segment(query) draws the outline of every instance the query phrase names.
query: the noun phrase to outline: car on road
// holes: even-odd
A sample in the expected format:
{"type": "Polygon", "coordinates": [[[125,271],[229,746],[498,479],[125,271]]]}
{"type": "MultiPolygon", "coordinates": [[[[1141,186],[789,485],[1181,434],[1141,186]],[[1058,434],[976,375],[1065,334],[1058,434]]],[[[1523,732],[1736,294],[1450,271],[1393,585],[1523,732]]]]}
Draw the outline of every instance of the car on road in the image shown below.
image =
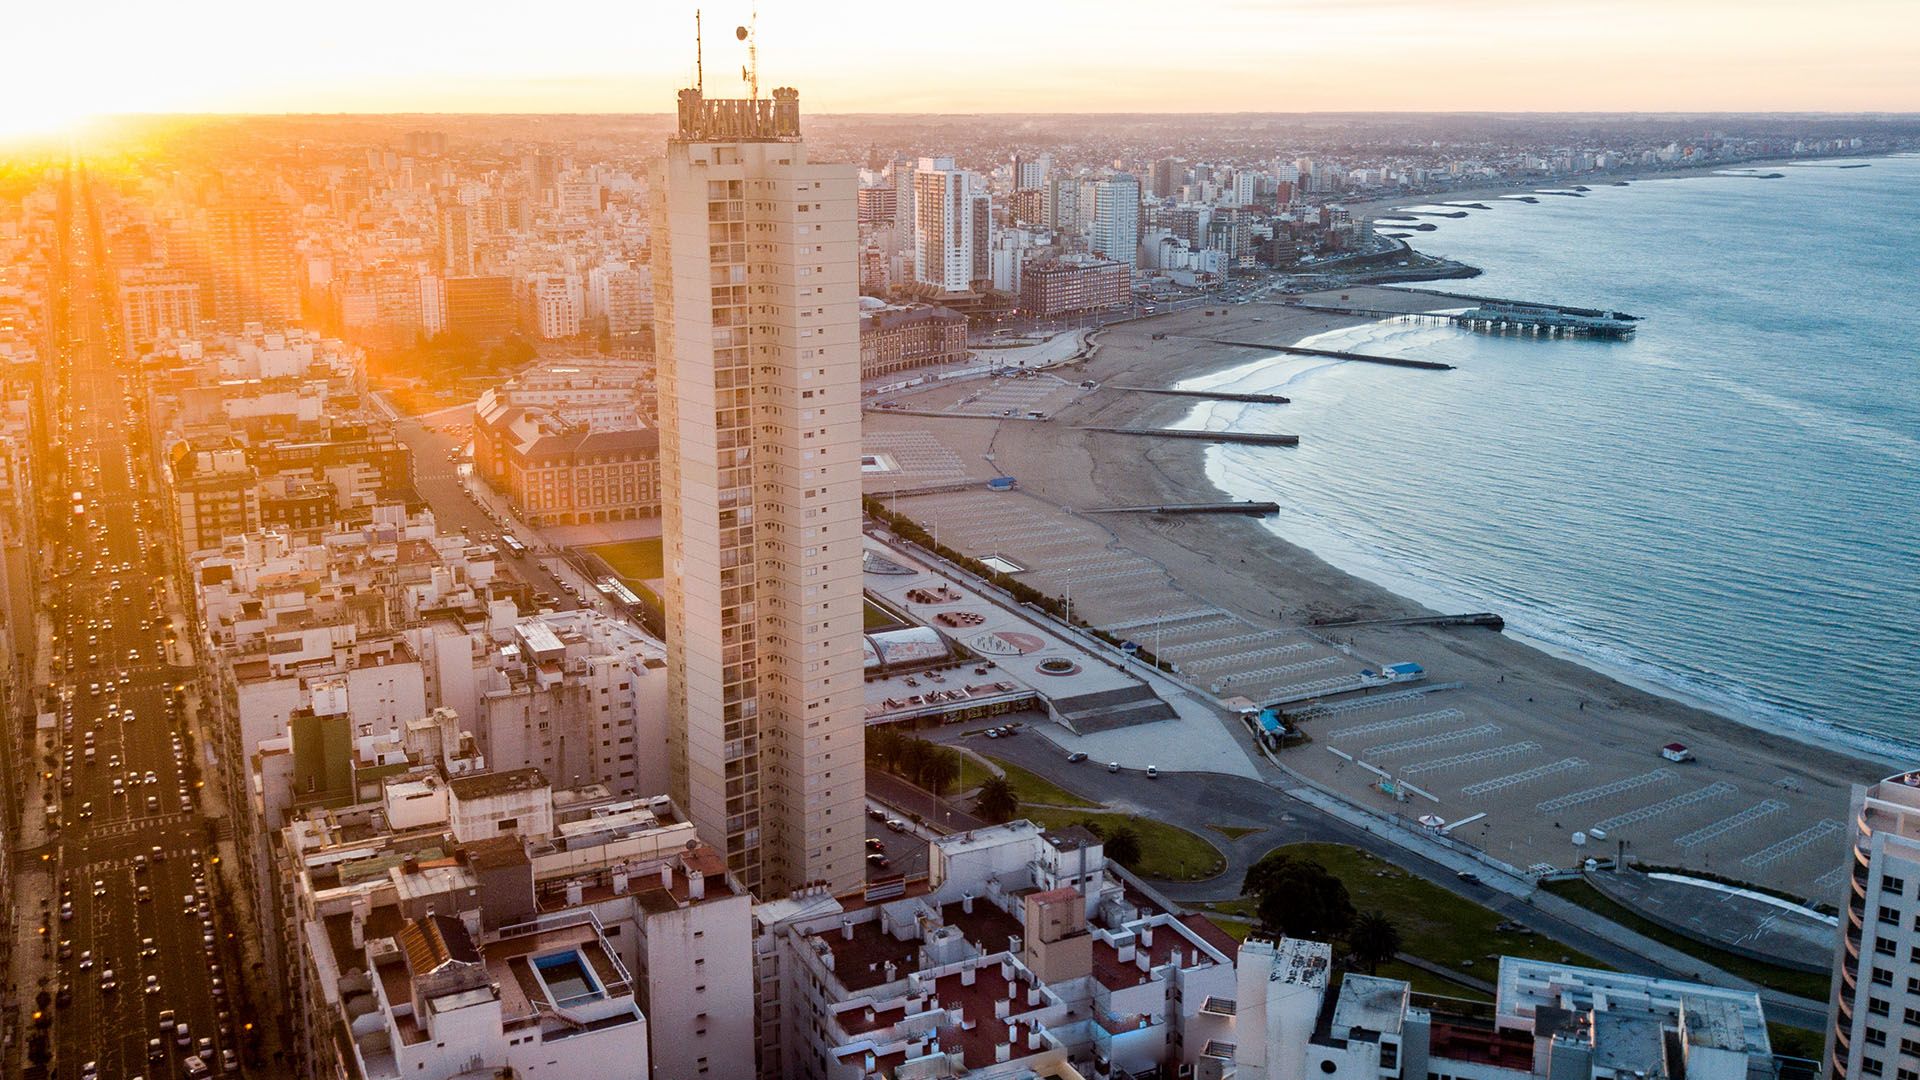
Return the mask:
{"type": "Polygon", "coordinates": [[[91,970],[94,966],[94,958],[91,950],[83,950],[80,955],[77,964],[78,970],[91,970]]]}
{"type": "Polygon", "coordinates": [[[880,838],[874,837],[870,837],[866,839],[866,847],[869,852],[885,852],[884,842],[880,838]]]}
{"type": "Polygon", "coordinates": [[[883,853],[870,853],[866,856],[869,867],[877,869],[885,869],[891,866],[891,862],[887,855],[883,853]]]}
{"type": "Polygon", "coordinates": [[[208,1076],[210,1071],[202,1058],[197,1055],[188,1055],[183,1062],[184,1075],[191,1080],[208,1076]]]}
{"type": "Polygon", "coordinates": [[[111,993],[117,990],[118,983],[113,970],[109,968],[103,970],[100,977],[100,990],[104,993],[111,993]]]}
{"type": "Polygon", "coordinates": [[[1108,772],[1111,773],[1116,774],[1120,772],[1120,765],[1116,762],[1109,762],[1106,767],[1108,772]]]}
{"type": "Polygon", "coordinates": [[[1157,779],[1159,775],[1159,771],[1156,766],[1150,765],[1145,768],[1145,775],[1151,779],[1157,779]]]}
{"type": "Polygon", "coordinates": [[[1087,760],[1089,755],[1085,752],[1075,751],[1067,754],[1067,761],[1070,763],[1079,763],[1087,760]]]}
{"type": "Polygon", "coordinates": [[[1464,883],[1477,885],[1482,883],[1480,877],[1475,873],[1468,871],[1460,871],[1456,873],[1456,878],[1464,883]]]}
{"type": "Polygon", "coordinates": [[[159,993],[161,989],[157,975],[153,974],[145,975],[144,990],[146,994],[151,995],[159,993]]]}
{"type": "MultiPolygon", "coordinates": [[[[158,957],[158,950],[153,937],[142,937],[138,956],[143,959],[158,957]]],[[[166,1014],[170,1021],[171,1013],[166,1014]]]]}
{"type": "Polygon", "coordinates": [[[885,822],[885,827],[891,831],[896,832],[905,832],[907,828],[906,823],[900,819],[888,818],[885,822]]]}
{"type": "Polygon", "coordinates": [[[870,806],[867,810],[868,817],[874,820],[882,821],[886,820],[886,815],[884,811],[870,806]]]}

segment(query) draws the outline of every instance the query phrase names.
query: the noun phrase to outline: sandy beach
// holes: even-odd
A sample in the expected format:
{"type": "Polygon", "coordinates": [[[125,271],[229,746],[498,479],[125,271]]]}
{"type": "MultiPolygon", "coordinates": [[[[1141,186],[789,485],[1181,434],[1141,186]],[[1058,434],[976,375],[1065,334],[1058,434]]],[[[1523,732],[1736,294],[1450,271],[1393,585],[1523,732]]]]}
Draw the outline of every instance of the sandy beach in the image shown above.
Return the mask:
{"type": "MultiPolygon", "coordinates": [[[[1258,674],[1286,670],[1270,657],[1296,648],[1281,633],[1322,640],[1354,662],[1418,661],[1434,683],[1458,686],[1398,702],[1391,696],[1304,722],[1310,742],[1284,751],[1282,763],[1311,782],[1386,813],[1472,821],[1453,835],[1521,868],[1612,855],[1620,843],[1646,864],[1693,867],[1830,903],[1840,884],[1848,785],[1884,777],[1894,766],[1817,747],[1640,689],[1507,634],[1467,627],[1355,627],[1320,633],[1312,623],[1433,615],[1392,591],[1345,573],[1257,521],[1238,517],[1079,513],[1087,507],[1212,501],[1225,497],[1204,476],[1205,443],[1091,432],[1085,426],[1162,427],[1188,414],[1193,400],[1115,390],[1113,386],[1161,387],[1261,358],[1261,351],[1220,341],[1291,345],[1309,335],[1367,320],[1278,304],[1250,304],[1135,320],[1100,332],[1092,357],[1052,372],[1069,387],[1099,384],[1054,407],[1048,421],[868,413],[870,438],[940,448],[945,467],[964,481],[1004,472],[1019,477],[1019,493],[988,496],[974,488],[900,496],[901,511],[946,522],[942,541],[977,555],[1000,553],[1022,560],[1042,589],[1069,575],[1076,610],[1095,625],[1144,625],[1140,611],[1217,610],[1272,636],[1247,653],[1258,674]],[[1406,778],[1428,797],[1396,801],[1356,759],[1406,778]],[[1684,764],[1663,761],[1659,748],[1676,740],[1690,746],[1698,760],[1684,764]]],[[[1412,311],[1454,306],[1442,297],[1357,287],[1307,298],[1310,303],[1412,311]]],[[[1239,684],[1229,655],[1209,675],[1228,697],[1239,684]]],[[[1201,642],[1188,653],[1218,657],[1201,642]]],[[[1330,664],[1320,657],[1289,665],[1330,664]]]]}

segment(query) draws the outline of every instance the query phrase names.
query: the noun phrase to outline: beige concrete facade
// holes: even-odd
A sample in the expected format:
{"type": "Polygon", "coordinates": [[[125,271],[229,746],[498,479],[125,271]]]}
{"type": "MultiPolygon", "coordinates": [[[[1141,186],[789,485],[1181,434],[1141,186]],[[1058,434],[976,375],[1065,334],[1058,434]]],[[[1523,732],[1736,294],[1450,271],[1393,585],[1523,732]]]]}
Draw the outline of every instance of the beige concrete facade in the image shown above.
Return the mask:
{"type": "Polygon", "coordinates": [[[799,134],[797,93],[782,88],[771,101],[705,101],[693,90],[681,92],[679,126],[656,178],[654,247],[669,681],[669,748],[674,796],[747,887],[766,897],[812,882],[847,891],[863,883],[863,740],[856,173],[851,165],[809,165],[799,134]]]}

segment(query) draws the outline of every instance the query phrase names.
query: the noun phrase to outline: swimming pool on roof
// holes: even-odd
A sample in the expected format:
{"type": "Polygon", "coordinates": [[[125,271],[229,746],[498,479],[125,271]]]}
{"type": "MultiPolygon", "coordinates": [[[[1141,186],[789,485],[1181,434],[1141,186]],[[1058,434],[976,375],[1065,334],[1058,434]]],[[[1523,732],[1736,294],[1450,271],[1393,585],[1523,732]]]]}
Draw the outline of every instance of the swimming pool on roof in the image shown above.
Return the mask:
{"type": "Polygon", "coordinates": [[[570,949],[534,958],[533,966],[553,1005],[562,1008],[575,1004],[605,997],[604,992],[594,977],[585,959],[577,950],[570,949]]]}

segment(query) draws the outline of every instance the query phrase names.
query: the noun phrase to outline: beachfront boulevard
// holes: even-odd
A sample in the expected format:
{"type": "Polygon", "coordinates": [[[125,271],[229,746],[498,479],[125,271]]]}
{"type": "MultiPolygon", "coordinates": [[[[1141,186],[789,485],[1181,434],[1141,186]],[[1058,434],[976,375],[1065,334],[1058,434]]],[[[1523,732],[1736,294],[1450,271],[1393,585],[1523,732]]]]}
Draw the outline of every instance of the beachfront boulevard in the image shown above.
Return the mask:
{"type": "MultiPolygon", "coordinates": [[[[1047,368],[936,381],[869,401],[864,419],[867,496],[944,546],[1052,599],[1088,627],[1158,657],[1167,669],[1154,688],[1175,715],[1096,710],[1043,725],[1062,750],[1132,769],[1205,771],[1313,787],[1379,816],[1418,822],[1521,876],[1617,857],[1760,884],[1815,903],[1830,902],[1842,880],[1848,784],[1891,771],[1645,692],[1480,623],[1430,624],[1435,612],[1328,565],[1252,516],[1098,511],[1222,502],[1230,497],[1208,481],[1209,442],[1114,433],[1173,427],[1194,411],[1194,400],[1136,390],[1206,383],[1205,376],[1268,357],[1308,336],[1398,312],[1461,308],[1467,300],[1416,291],[1353,289],[1343,292],[1181,311],[1095,330],[1079,358],[1047,368]],[[1271,704],[1294,734],[1263,755],[1237,714],[1271,704]]],[[[1049,639],[1058,620],[1021,605],[1032,642],[1008,644],[1013,625],[969,631],[973,620],[1006,606],[983,594],[909,605],[898,580],[868,572],[867,589],[910,622],[937,627],[981,657],[1002,648],[1029,665],[1053,654],[1092,652],[1139,675],[1146,668],[1082,634],[1057,650],[1049,639]]],[[[1236,431],[1286,432],[1287,404],[1238,403],[1236,431]]],[[[903,695],[869,688],[870,722],[903,695]]],[[[1403,380],[1450,378],[1445,370],[1388,369],[1403,380]]],[[[939,568],[962,591],[980,584],[960,567],[939,568]]],[[[1530,348],[1579,347],[1546,337],[1530,348]]],[[[1043,676],[1026,680],[1043,694],[1055,687],[1043,676]]]]}

